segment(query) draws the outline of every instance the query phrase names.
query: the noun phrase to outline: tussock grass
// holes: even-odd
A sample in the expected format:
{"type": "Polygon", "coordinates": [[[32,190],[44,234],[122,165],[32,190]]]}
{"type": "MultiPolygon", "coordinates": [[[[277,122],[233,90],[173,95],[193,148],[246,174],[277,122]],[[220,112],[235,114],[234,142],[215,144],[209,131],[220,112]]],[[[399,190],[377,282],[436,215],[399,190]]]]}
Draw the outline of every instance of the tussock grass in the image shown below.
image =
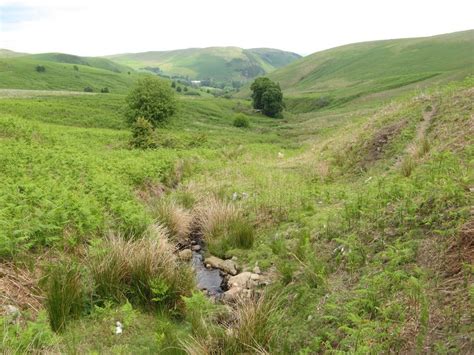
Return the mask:
{"type": "Polygon", "coordinates": [[[188,237],[192,230],[193,217],[191,213],[180,205],[174,200],[168,200],[162,199],[157,202],[156,206],[153,207],[153,211],[157,218],[160,224],[164,226],[168,229],[170,236],[175,238],[180,241],[188,237]]]}
{"type": "Polygon", "coordinates": [[[220,200],[215,197],[211,197],[204,200],[199,203],[195,210],[196,222],[196,226],[208,244],[210,252],[220,256],[225,256],[226,251],[230,248],[234,247],[241,248],[249,248],[253,245],[254,239],[254,228],[244,216],[241,210],[234,204],[220,200]]]}
{"type": "Polygon", "coordinates": [[[196,334],[186,341],[183,342],[183,347],[187,354],[240,354],[245,353],[268,354],[273,341],[278,337],[278,321],[282,314],[278,307],[278,297],[274,297],[256,296],[251,298],[240,298],[237,302],[229,320],[224,327],[211,327],[203,323],[197,335],[196,334]]]}
{"type": "Polygon", "coordinates": [[[405,177],[409,177],[412,173],[415,167],[415,162],[412,156],[411,155],[407,155],[402,162],[400,169],[401,169],[401,174],[405,177]]]}
{"type": "Polygon", "coordinates": [[[71,319],[76,318],[81,314],[84,307],[84,300],[86,295],[81,273],[77,266],[73,264],[66,263],[55,266],[51,271],[48,277],[48,283],[46,293],[46,307],[48,314],[51,327],[54,332],[59,332],[65,329],[67,322],[71,319]]]}
{"type": "Polygon", "coordinates": [[[166,236],[162,227],[154,226],[147,235],[131,240],[126,240],[123,236],[111,234],[102,245],[100,250],[91,256],[91,270],[96,286],[96,293],[103,299],[110,299],[120,302],[126,298],[137,304],[151,306],[164,302],[174,305],[180,300],[180,296],[188,294],[193,286],[193,276],[188,268],[179,264],[174,254],[173,249],[166,236]]]}

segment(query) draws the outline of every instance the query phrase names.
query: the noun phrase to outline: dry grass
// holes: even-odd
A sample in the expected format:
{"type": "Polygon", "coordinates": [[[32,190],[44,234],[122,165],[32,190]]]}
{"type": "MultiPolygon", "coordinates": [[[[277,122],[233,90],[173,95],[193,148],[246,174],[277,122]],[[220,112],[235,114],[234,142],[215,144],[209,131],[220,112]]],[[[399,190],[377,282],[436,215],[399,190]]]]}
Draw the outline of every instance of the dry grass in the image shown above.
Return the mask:
{"type": "Polygon", "coordinates": [[[112,298],[116,301],[122,301],[126,298],[144,305],[152,305],[155,294],[154,288],[155,282],[159,281],[165,284],[168,291],[166,296],[167,300],[173,303],[179,301],[180,296],[189,293],[193,286],[193,276],[188,268],[179,264],[176,257],[173,253],[174,249],[168,240],[163,228],[158,225],[151,227],[148,234],[138,239],[128,240],[119,235],[111,234],[103,244],[101,249],[91,257],[91,270],[96,286],[96,293],[104,299],[112,298]]]}
{"type": "Polygon", "coordinates": [[[224,233],[228,225],[240,217],[240,211],[235,205],[220,200],[215,197],[211,197],[201,201],[195,209],[196,223],[199,230],[205,239],[210,240],[217,237],[221,234],[224,233]]]}
{"type": "Polygon", "coordinates": [[[281,313],[278,309],[277,297],[268,298],[264,296],[255,296],[252,298],[240,298],[237,302],[229,320],[224,328],[219,328],[207,327],[199,331],[199,335],[192,337],[187,341],[182,344],[186,353],[192,355],[215,354],[268,354],[272,341],[277,338],[278,321],[278,317],[281,313]]]}
{"type": "Polygon", "coordinates": [[[2,306],[13,305],[22,310],[27,310],[36,314],[42,307],[42,301],[41,292],[37,285],[39,280],[30,272],[24,269],[21,269],[11,263],[4,263],[0,265],[0,316],[4,310],[2,306]]]}
{"type": "Polygon", "coordinates": [[[161,200],[153,207],[153,211],[160,223],[167,228],[171,236],[175,238],[179,241],[186,239],[190,235],[192,228],[193,217],[191,213],[179,205],[173,200],[161,200]]]}

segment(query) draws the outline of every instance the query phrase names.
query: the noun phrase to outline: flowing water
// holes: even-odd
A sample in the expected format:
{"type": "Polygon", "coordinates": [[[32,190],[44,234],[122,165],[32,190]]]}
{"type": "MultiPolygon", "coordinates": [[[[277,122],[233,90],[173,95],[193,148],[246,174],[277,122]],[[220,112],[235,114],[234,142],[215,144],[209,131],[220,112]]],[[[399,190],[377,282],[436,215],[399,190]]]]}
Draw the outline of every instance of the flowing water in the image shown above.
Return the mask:
{"type": "Polygon", "coordinates": [[[192,265],[196,275],[197,287],[202,290],[207,290],[209,296],[217,296],[224,292],[223,285],[224,287],[224,279],[222,275],[220,270],[215,268],[206,268],[204,261],[204,254],[203,250],[202,245],[200,251],[193,251],[192,261],[192,265]]]}

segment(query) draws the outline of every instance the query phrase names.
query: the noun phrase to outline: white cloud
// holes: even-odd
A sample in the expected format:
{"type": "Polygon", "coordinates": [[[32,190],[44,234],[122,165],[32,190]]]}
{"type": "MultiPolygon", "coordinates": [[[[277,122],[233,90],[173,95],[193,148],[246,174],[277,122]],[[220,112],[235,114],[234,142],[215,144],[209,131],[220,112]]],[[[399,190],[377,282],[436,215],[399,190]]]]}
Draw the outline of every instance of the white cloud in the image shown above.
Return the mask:
{"type": "Polygon", "coordinates": [[[431,35],[469,29],[472,25],[473,6],[470,1],[462,0],[440,1],[388,1],[362,0],[358,1],[258,0],[225,1],[221,0],[189,0],[151,1],[145,0],[123,1],[75,0],[71,1],[49,0],[26,0],[22,1],[0,0],[0,47],[27,52],[44,52],[53,51],[87,55],[102,55],[115,53],[211,46],[270,47],[279,48],[305,54],[343,44],[368,40],[431,35]],[[28,8],[25,18],[7,18],[1,14],[2,10],[13,6],[28,8]]]}

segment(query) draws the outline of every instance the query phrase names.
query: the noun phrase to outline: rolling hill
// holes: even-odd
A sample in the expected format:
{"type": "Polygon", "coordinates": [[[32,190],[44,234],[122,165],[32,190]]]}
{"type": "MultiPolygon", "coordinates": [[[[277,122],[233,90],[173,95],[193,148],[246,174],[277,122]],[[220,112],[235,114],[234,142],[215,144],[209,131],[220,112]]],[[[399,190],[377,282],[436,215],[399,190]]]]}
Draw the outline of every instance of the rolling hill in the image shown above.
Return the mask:
{"type": "Polygon", "coordinates": [[[265,74],[294,61],[301,57],[297,54],[274,49],[259,48],[255,49],[244,49],[236,47],[211,47],[207,48],[194,48],[169,51],[157,51],[138,53],[119,54],[106,57],[118,63],[130,66],[136,69],[146,69],[166,75],[187,77],[198,80],[211,79],[220,82],[226,82],[234,80],[243,81],[265,74]]]}
{"type": "Polygon", "coordinates": [[[398,39],[351,44],[315,53],[294,62],[269,74],[270,79],[279,82],[288,99],[289,107],[305,112],[331,103],[341,103],[369,95],[396,89],[402,90],[435,82],[444,82],[462,78],[474,73],[474,30],[422,38],[398,39]]]}
{"type": "Polygon", "coordinates": [[[24,55],[20,56],[0,57],[0,88],[13,89],[58,90],[83,91],[85,87],[90,87],[96,92],[105,87],[115,93],[126,92],[139,74],[132,69],[103,58],[89,58],[57,53],[48,53],[46,54],[24,55]],[[45,72],[36,71],[36,66],[44,66],[45,72]]]}
{"type": "Polygon", "coordinates": [[[3,49],[0,48],[0,58],[7,58],[18,57],[23,56],[28,54],[12,51],[13,50],[3,49]]]}

